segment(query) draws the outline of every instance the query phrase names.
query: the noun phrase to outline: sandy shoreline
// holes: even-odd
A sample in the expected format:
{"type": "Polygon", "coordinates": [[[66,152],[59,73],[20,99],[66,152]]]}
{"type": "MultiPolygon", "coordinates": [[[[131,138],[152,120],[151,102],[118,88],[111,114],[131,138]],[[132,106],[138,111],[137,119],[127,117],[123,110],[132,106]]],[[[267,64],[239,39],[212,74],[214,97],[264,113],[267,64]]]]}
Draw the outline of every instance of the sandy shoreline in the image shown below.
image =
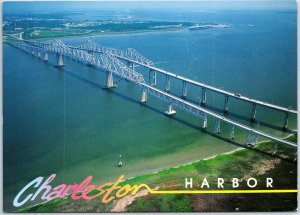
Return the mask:
{"type": "Polygon", "coordinates": [[[41,41],[45,41],[59,39],[66,39],[79,37],[82,38],[88,37],[87,38],[91,37],[104,36],[115,36],[120,35],[139,34],[157,33],[168,32],[176,32],[186,30],[188,30],[188,27],[181,27],[183,28],[173,29],[169,29],[151,30],[136,30],[132,31],[114,32],[95,32],[86,34],[76,35],[55,36],[45,37],[35,38],[27,39],[25,40],[41,41]]]}
{"type": "MultiPolygon", "coordinates": [[[[123,180],[124,181],[133,179],[139,177],[147,175],[157,174],[163,171],[169,170],[170,169],[174,169],[182,167],[193,164],[197,162],[205,160],[209,160],[215,158],[220,155],[229,155],[237,151],[244,150],[248,149],[246,148],[240,147],[233,150],[231,150],[227,152],[216,154],[213,155],[206,158],[201,159],[197,160],[187,163],[186,163],[172,167],[165,168],[161,170],[152,172],[145,174],[128,178],[123,180]]],[[[286,139],[296,134],[290,134],[281,139],[286,139]]],[[[269,141],[261,141],[256,144],[261,144],[269,141]]]]}
{"type": "MultiPolygon", "coordinates": [[[[240,147],[233,150],[231,150],[227,152],[216,154],[213,155],[206,158],[201,159],[179,165],[172,167],[165,168],[158,171],[151,172],[146,174],[138,175],[133,177],[127,178],[125,178],[122,182],[133,179],[138,177],[150,175],[157,174],[163,171],[168,171],[166,170],[174,169],[186,166],[200,161],[213,159],[220,155],[228,155],[232,154],[237,151],[244,150],[248,149],[246,148],[240,147]]],[[[49,201],[44,201],[46,202],[41,202],[28,207],[26,207],[19,210],[21,210],[29,209],[32,208],[36,206],[42,205],[48,202],[49,201]]],[[[286,139],[296,134],[290,134],[281,139],[286,139]]],[[[260,144],[265,143],[270,141],[261,141],[256,144],[260,144]]],[[[16,211],[13,212],[18,212],[18,210],[16,211]]],[[[68,196],[71,195],[70,193],[68,196]]],[[[66,196],[65,198],[67,198],[66,196]]]]}

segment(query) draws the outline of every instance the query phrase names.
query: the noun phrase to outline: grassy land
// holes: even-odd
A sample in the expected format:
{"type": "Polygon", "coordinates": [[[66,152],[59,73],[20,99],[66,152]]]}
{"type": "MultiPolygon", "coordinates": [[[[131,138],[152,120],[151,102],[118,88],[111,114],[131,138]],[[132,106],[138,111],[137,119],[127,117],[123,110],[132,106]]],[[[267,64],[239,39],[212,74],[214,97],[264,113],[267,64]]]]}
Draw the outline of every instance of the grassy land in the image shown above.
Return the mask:
{"type": "MultiPolygon", "coordinates": [[[[277,154],[274,156],[271,155],[273,143],[269,142],[264,142],[257,145],[253,151],[248,149],[236,151],[230,154],[222,154],[207,160],[202,160],[186,165],[175,168],[167,169],[159,172],[141,176],[127,180],[123,183],[134,185],[144,183],[148,184],[152,188],[159,187],[160,190],[175,190],[184,189],[184,182],[185,178],[193,177],[194,185],[193,189],[200,189],[199,185],[205,176],[208,180],[212,189],[217,189],[217,177],[225,178],[224,189],[231,189],[231,177],[242,179],[238,189],[249,189],[246,185],[246,178],[255,177],[258,181],[258,186],[254,189],[265,189],[265,178],[270,177],[274,179],[274,189],[297,189],[297,164],[293,160],[295,151],[279,145],[277,154]],[[259,152],[261,150],[268,153],[259,152]]],[[[132,204],[127,206],[126,210],[133,212],[150,212],[209,211],[289,211],[294,210],[297,206],[297,194],[187,194],[179,194],[157,195],[149,194],[145,196],[137,198],[132,204]]],[[[44,204],[29,208],[20,212],[98,212],[110,211],[112,204],[102,204],[98,198],[90,201],[80,200],[75,201],[68,198],[63,199],[56,199],[44,204]]],[[[288,138],[290,141],[297,142],[297,137],[294,135],[288,138]]]]}
{"type": "MultiPolygon", "coordinates": [[[[23,20],[21,18],[8,22],[4,27],[4,34],[15,34],[23,32],[23,39],[34,39],[53,38],[62,37],[79,36],[101,34],[126,33],[148,32],[157,31],[163,31],[178,30],[189,27],[194,25],[194,23],[188,22],[176,22],[154,21],[103,21],[105,20],[91,21],[85,20],[79,21],[75,21],[56,19],[51,22],[47,22],[46,20],[33,21],[23,20]]],[[[216,25],[216,22],[211,24],[216,25]]]]}

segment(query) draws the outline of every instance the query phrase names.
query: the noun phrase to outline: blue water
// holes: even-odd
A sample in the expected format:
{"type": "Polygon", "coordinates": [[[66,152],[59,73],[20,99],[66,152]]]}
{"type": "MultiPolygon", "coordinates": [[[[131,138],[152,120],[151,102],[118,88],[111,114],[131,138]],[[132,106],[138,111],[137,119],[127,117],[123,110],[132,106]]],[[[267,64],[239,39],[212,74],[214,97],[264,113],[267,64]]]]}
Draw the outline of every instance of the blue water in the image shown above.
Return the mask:
{"type": "MultiPolygon", "coordinates": [[[[146,107],[139,104],[140,88],[123,80],[117,88],[109,91],[103,89],[106,74],[64,58],[66,67],[59,69],[55,68],[55,56],[50,56],[49,64],[4,43],[3,55],[4,105],[4,205],[7,210],[13,210],[12,200],[19,190],[34,178],[57,173],[57,183],[71,183],[78,182],[89,175],[94,175],[96,184],[117,178],[121,174],[130,177],[189,162],[232,150],[238,147],[211,135],[214,121],[209,119],[208,132],[201,132],[201,120],[176,109],[177,113],[173,119],[163,115],[168,105],[153,97],[149,97],[146,107]],[[125,164],[123,168],[115,167],[121,153],[125,164]]],[[[229,24],[229,29],[212,29],[200,31],[190,31],[186,29],[178,31],[114,35],[104,35],[76,38],[61,38],[65,43],[75,45],[91,38],[103,45],[120,49],[132,47],[154,62],[156,66],[205,83],[257,99],[283,106],[297,108],[296,92],[297,88],[296,77],[296,12],[256,10],[251,11],[237,10],[236,11],[198,12],[167,12],[163,15],[149,12],[143,19],[178,21],[210,21],[229,24]]],[[[245,124],[282,137],[289,133],[280,130],[285,114],[260,107],[257,110],[258,125],[249,121],[251,105],[238,101],[230,100],[228,117],[245,124]]],[[[221,113],[223,107],[224,97],[208,92],[207,107],[221,113]]],[[[202,90],[188,86],[188,99],[198,102],[202,90]]],[[[171,92],[179,95],[181,91],[181,83],[171,79],[171,92]]],[[[246,134],[236,129],[235,141],[245,143],[246,134]]],[[[289,129],[297,129],[296,116],[290,116],[289,129]]],[[[158,87],[164,88],[165,77],[158,75],[158,87]]],[[[222,137],[228,136],[228,126],[222,125],[222,137]]],[[[148,81],[148,72],[138,68],[137,69],[148,81]]],[[[132,12],[134,19],[141,18],[142,14],[132,12]]]]}

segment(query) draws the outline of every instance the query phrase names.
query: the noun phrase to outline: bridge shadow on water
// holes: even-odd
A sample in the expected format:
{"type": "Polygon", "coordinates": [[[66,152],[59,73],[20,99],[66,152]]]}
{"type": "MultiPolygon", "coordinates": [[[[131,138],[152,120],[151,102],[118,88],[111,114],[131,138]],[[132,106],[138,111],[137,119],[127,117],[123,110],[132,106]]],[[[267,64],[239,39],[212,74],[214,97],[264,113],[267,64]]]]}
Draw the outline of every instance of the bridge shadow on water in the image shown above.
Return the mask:
{"type": "MultiPolygon", "coordinates": [[[[250,126],[257,125],[259,121],[259,126],[265,127],[268,128],[279,131],[284,131],[285,133],[292,134],[297,134],[297,131],[292,130],[287,128],[288,129],[283,129],[283,127],[266,122],[257,120],[253,121],[251,121],[250,117],[242,116],[242,115],[230,112],[226,113],[223,112],[223,109],[206,104],[205,105],[201,105],[201,107],[202,107],[213,112],[218,113],[221,115],[223,114],[226,117],[230,116],[232,118],[240,120],[247,122],[250,122],[250,126]]],[[[53,65],[55,67],[60,70],[62,70],[67,73],[71,76],[75,77],[80,80],[84,82],[88,83],[92,86],[99,88],[99,87],[103,88],[105,86],[101,86],[98,84],[86,79],[79,76],[66,70],[65,67],[61,68],[57,68],[55,65],[48,62],[47,64],[53,65]]],[[[196,101],[191,99],[185,99],[185,100],[194,104],[200,103],[196,101]]],[[[79,63],[77,61],[70,59],[70,60],[75,63],[79,63]]],[[[171,93],[172,95],[180,97],[180,96],[171,93]]],[[[88,65],[91,68],[95,68],[88,65]]],[[[126,98],[129,99],[129,98],[130,97],[126,98]]]]}
{"type": "Polygon", "coordinates": [[[106,92],[125,100],[142,106],[142,107],[152,111],[165,117],[169,117],[176,121],[177,122],[185,125],[198,131],[202,131],[202,132],[211,136],[218,139],[233,145],[251,150],[256,152],[259,153],[276,158],[289,162],[294,162],[292,159],[284,157],[281,156],[276,154],[274,155],[271,153],[255,148],[251,147],[248,147],[243,144],[237,142],[232,139],[227,138],[229,137],[224,137],[206,129],[205,130],[200,127],[186,121],[175,116],[166,116],[163,111],[148,105],[141,104],[140,101],[136,100],[118,92],[116,90],[106,89],[102,87],[105,87],[101,85],[92,81],[86,79],[78,75],[68,71],[64,68],[62,69],[60,68],[63,72],[71,77],[75,78],[95,88],[105,90],[106,92]]]}
{"type": "MultiPolygon", "coordinates": [[[[233,139],[231,139],[227,137],[222,136],[206,129],[202,129],[201,127],[197,126],[194,125],[186,121],[175,116],[168,116],[174,120],[187,126],[202,132],[211,136],[218,139],[228,143],[236,146],[239,147],[251,150],[262,154],[283,160],[289,162],[293,163],[294,162],[292,159],[284,157],[281,156],[276,154],[274,155],[271,153],[258,149],[259,148],[248,147],[244,144],[239,143],[233,139]]],[[[151,107],[145,105],[147,108],[155,111],[165,116],[166,116],[164,113],[158,110],[151,107]]]]}
{"type": "MultiPolygon", "coordinates": [[[[271,124],[267,122],[257,120],[253,121],[251,121],[250,117],[242,116],[242,115],[230,112],[230,108],[228,113],[224,113],[223,110],[223,109],[205,104],[200,106],[206,109],[220,114],[220,115],[224,115],[226,117],[230,116],[233,118],[245,121],[251,123],[251,125],[257,125],[259,122],[259,126],[261,126],[273,129],[273,130],[282,131],[283,131],[289,134],[297,134],[297,131],[292,130],[287,128],[288,129],[282,129],[284,128],[277,125],[271,124]]],[[[197,102],[193,100],[189,99],[186,99],[186,101],[188,101],[192,103],[197,104],[197,102]]],[[[177,96],[176,94],[175,96],[177,96]]],[[[230,117],[229,119],[231,119],[230,117]]],[[[250,113],[249,114],[250,116],[250,113]]]]}

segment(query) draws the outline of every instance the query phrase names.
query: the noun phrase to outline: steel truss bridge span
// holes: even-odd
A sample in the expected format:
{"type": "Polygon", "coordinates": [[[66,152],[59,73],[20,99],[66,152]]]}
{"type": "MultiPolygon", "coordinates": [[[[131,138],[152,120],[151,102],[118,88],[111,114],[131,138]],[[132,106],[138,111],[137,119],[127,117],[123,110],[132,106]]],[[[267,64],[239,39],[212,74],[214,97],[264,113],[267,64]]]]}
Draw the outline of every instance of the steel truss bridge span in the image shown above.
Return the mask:
{"type": "MultiPolygon", "coordinates": [[[[172,116],[175,112],[172,108],[172,106],[176,106],[198,117],[203,120],[202,128],[207,129],[207,116],[212,117],[215,121],[215,128],[214,126],[215,133],[221,133],[221,122],[230,125],[229,138],[234,138],[234,128],[238,128],[248,132],[246,143],[249,146],[255,146],[259,137],[261,137],[275,142],[276,148],[278,143],[292,147],[297,148],[296,144],[291,142],[244,125],[229,119],[221,115],[206,109],[193,103],[189,102],[182,98],[176,96],[147,84],[142,75],[134,70],[135,69],[127,66],[119,60],[121,56],[115,56],[116,52],[108,51],[99,51],[100,54],[94,55],[95,50],[87,50],[82,46],[79,48],[65,45],[61,40],[56,40],[51,43],[46,43],[34,41],[27,41],[10,44],[17,47],[27,52],[42,58],[46,61],[48,60],[48,53],[53,53],[57,55],[57,66],[64,66],[62,56],[64,56],[81,63],[89,65],[107,72],[106,88],[114,87],[112,74],[136,84],[142,88],[141,102],[143,103],[147,101],[147,93],[160,99],[169,104],[169,109],[164,113],[172,116]]],[[[146,58],[142,57],[141,60],[134,60],[127,56],[126,59],[134,64],[138,64],[150,68],[154,68],[151,63],[147,64],[141,62],[146,62],[146,58]]],[[[110,48],[106,48],[106,50],[110,50],[110,48]]]]}
{"type": "Polygon", "coordinates": [[[90,54],[88,51],[75,49],[70,46],[65,45],[61,40],[56,40],[51,43],[43,43],[39,42],[25,41],[30,45],[23,44],[21,43],[16,45],[23,49],[27,50],[33,54],[36,52],[39,57],[42,57],[39,55],[44,54],[44,60],[49,60],[47,55],[49,52],[57,54],[57,66],[64,66],[62,58],[64,56],[82,63],[96,67],[104,70],[114,74],[122,78],[137,84],[146,83],[142,75],[136,72],[129,68],[123,63],[119,60],[114,57],[115,56],[105,54],[95,55],[90,54]]]}
{"type": "Polygon", "coordinates": [[[234,93],[205,84],[167,71],[162,69],[155,66],[152,61],[148,60],[144,57],[134,57],[127,53],[127,51],[118,50],[101,46],[93,41],[89,40],[87,42],[75,48],[82,50],[87,50],[91,52],[105,53],[132,64],[131,68],[134,70],[134,65],[139,65],[149,69],[149,77],[151,76],[151,73],[154,73],[152,78],[149,79],[149,85],[156,85],[156,72],[166,75],[166,84],[165,91],[169,92],[171,88],[170,85],[170,77],[176,79],[181,80],[183,84],[182,91],[182,97],[187,97],[187,83],[202,88],[202,92],[201,103],[204,104],[206,103],[206,90],[208,90],[221,94],[225,96],[224,103],[224,113],[228,112],[229,108],[229,98],[232,98],[247,102],[252,104],[251,120],[255,122],[257,106],[260,106],[283,112],[285,115],[283,128],[287,130],[289,114],[297,114],[297,110],[292,110],[291,108],[283,107],[266,102],[254,99],[235,93],[234,93]],[[151,83],[151,79],[153,79],[155,83],[151,83]]]}

